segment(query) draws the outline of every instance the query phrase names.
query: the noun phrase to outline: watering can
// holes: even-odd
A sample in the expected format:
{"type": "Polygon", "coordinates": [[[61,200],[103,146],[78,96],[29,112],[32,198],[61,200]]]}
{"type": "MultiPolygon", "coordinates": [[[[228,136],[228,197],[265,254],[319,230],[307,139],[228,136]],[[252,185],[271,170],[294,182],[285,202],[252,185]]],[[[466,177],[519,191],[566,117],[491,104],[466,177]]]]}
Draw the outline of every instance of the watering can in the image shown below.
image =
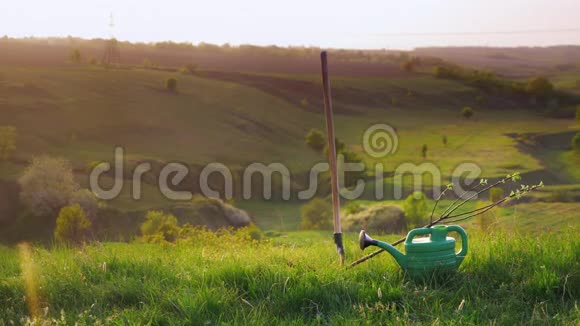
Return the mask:
{"type": "Polygon", "coordinates": [[[359,237],[360,246],[363,251],[366,247],[371,245],[379,247],[390,253],[405,272],[409,276],[413,279],[426,279],[435,274],[443,275],[446,272],[454,272],[460,265],[466,256],[468,249],[467,235],[464,229],[456,225],[447,226],[443,225],[439,225],[428,228],[420,228],[411,230],[406,237],[404,254],[391,245],[383,241],[375,240],[370,237],[362,230],[359,237]],[[446,235],[453,230],[460,234],[462,241],[462,248],[457,254],[455,251],[455,239],[446,235]],[[429,235],[429,237],[414,238],[421,235],[429,235]]]}

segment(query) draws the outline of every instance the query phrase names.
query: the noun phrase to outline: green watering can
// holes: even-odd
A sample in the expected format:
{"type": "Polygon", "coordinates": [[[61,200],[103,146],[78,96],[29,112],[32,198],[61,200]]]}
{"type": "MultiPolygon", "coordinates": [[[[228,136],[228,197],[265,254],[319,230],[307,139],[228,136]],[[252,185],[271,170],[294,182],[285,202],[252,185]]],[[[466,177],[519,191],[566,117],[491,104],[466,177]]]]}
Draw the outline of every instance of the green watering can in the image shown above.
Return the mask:
{"type": "Polygon", "coordinates": [[[468,244],[467,235],[464,229],[456,225],[447,226],[441,225],[428,228],[420,228],[411,230],[406,237],[405,246],[406,256],[388,243],[373,239],[366,234],[364,230],[361,231],[359,236],[360,246],[363,250],[369,245],[377,246],[390,253],[405,272],[413,279],[425,279],[435,274],[442,275],[446,272],[454,272],[460,265],[466,256],[468,249],[468,244]],[[462,241],[462,247],[458,254],[455,251],[455,239],[447,236],[448,232],[456,231],[460,234],[462,241]],[[420,235],[430,235],[430,237],[413,238],[420,235]]]}

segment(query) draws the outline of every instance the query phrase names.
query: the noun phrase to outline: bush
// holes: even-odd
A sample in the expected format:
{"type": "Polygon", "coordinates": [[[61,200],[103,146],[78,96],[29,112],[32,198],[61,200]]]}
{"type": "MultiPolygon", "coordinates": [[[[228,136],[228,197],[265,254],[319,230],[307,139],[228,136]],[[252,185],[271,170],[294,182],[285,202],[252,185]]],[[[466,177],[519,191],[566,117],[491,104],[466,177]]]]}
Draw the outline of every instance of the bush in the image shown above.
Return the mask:
{"type": "Polygon", "coordinates": [[[71,166],[69,162],[63,159],[45,156],[32,159],[31,165],[26,168],[23,174],[18,181],[21,187],[21,200],[35,215],[42,216],[54,215],[63,207],[68,204],[72,194],[78,190],[79,186],[75,181],[71,166]]]}
{"type": "Polygon", "coordinates": [[[324,135],[320,130],[316,129],[311,129],[307,135],[306,136],[306,145],[312,149],[318,152],[320,152],[324,149],[325,145],[325,139],[324,135]]]}
{"type": "Polygon", "coordinates": [[[67,206],[62,208],[56,220],[56,228],[54,234],[57,241],[79,243],[85,238],[91,226],[91,222],[87,218],[83,210],[80,205],[76,204],[77,205],[67,206]]]}
{"type": "Polygon", "coordinates": [[[15,127],[11,126],[0,126],[0,160],[7,160],[12,152],[16,149],[15,143],[16,137],[16,131],[15,127]]]}
{"type": "Polygon", "coordinates": [[[571,146],[572,144],[572,148],[575,152],[580,153],[580,133],[577,133],[572,139],[571,146]]]}
{"type": "Polygon", "coordinates": [[[332,208],[331,204],[324,200],[319,198],[315,198],[301,208],[301,221],[300,228],[303,230],[317,230],[330,229],[332,226],[332,208]]]}
{"type": "Polygon", "coordinates": [[[461,112],[462,116],[466,119],[470,119],[473,116],[474,112],[472,108],[470,107],[464,107],[461,112]]]}
{"type": "Polygon", "coordinates": [[[442,141],[444,146],[447,147],[448,141],[448,139],[446,135],[443,135],[442,137],[442,141]]]}
{"type": "Polygon", "coordinates": [[[146,242],[157,242],[158,238],[160,238],[168,242],[174,242],[178,238],[180,229],[179,228],[177,219],[172,214],[165,214],[161,211],[148,211],[145,217],[146,221],[141,226],[141,232],[146,242]]]}
{"type": "Polygon", "coordinates": [[[427,154],[428,148],[426,144],[423,144],[422,149],[421,147],[421,151],[423,159],[426,159],[427,158],[427,154]]]}
{"type": "Polygon", "coordinates": [[[529,81],[526,86],[526,92],[533,96],[541,99],[545,99],[552,95],[554,88],[553,84],[545,77],[536,77],[529,81]]]}
{"type": "Polygon", "coordinates": [[[427,205],[425,196],[421,191],[416,191],[407,197],[403,204],[403,208],[405,215],[407,219],[408,227],[411,228],[421,227],[424,223],[427,213],[427,205]]]}
{"type": "Polygon", "coordinates": [[[166,81],[165,86],[167,90],[174,93],[177,92],[177,79],[173,78],[168,78],[166,81]]]}
{"type": "Polygon", "coordinates": [[[405,215],[403,211],[399,206],[391,205],[375,205],[365,209],[363,209],[353,214],[347,214],[344,219],[344,224],[345,230],[355,232],[364,229],[369,232],[386,234],[399,233],[405,231],[405,215]]]}

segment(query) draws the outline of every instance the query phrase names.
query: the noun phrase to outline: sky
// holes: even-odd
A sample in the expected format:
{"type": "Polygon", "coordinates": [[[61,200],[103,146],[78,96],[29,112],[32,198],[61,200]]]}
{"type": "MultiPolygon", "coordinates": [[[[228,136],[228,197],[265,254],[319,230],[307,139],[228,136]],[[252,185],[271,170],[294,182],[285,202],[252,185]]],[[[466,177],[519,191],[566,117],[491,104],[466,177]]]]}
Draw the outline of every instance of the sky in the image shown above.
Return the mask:
{"type": "Polygon", "coordinates": [[[139,42],[173,41],[199,43],[198,42],[289,46],[317,46],[329,48],[402,49],[429,46],[541,46],[567,44],[580,45],[580,0],[409,0],[405,1],[375,0],[344,1],[308,0],[275,1],[253,0],[232,1],[218,0],[163,0],[97,0],[93,1],[65,0],[0,0],[0,36],[21,37],[63,37],[104,38],[113,36],[118,39],[139,42]],[[108,28],[111,14],[114,22],[114,28],[108,28]]]}

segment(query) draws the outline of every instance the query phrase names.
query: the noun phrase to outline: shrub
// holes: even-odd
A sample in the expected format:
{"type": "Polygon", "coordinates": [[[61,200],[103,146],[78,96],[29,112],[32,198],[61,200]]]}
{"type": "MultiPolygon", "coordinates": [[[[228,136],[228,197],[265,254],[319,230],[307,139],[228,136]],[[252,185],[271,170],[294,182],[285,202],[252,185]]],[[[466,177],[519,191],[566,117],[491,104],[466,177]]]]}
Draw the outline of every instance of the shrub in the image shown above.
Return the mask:
{"type": "Polygon", "coordinates": [[[352,214],[347,214],[344,219],[344,224],[345,230],[355,232],[364,229],[369,232],[384,233],[399,233],[405,231],[405,215],[403,211],[399,206],[391,205],[375,205],[352,214]]]}
{"type": "Polygon", "coordinates": [[[91,226],[91,222],[87,218],[83,210],[79,204],[68,206],[62,208],[56,220],[56,228],[54,234],[57,241],[78,243],[84,239],[88,232],[91,226]]]}
{"type": "Polygon", "coordinates": [[[442,137],[442,141],[444,146],[447,147],[448,139],[446,135],[443,135],[442,137]]]}
{"type": "Polygon", "coordinates": [[[529,81],[526,86],[526,92],[531,95],[538,98],[543,99],[547,98],[553,93],[554,87],[552,83],[546,78],[539,76],[541,77],[536,77],[529,81]]]}
{"type": "Polygon", "coordinates": [[[470,119],[473,116],[474,112],[472,108],[470,107],[464,107],[461,112],[462,116],[466,119],[470,119]]]}
{"type": "Polygon", "coordinates": [[[427,214],[427,205],[425,197],[423,193],[419,191],[415,191],[410,195],[406,198],[403,204],[403,208],[407,221],[409,228],[414,228],[422,226],[424,224],[424,220],[427,214]]]}
{"type": "Polygon", "coordinates": [[[54,158],[47,156],[33,158],[31,165],[26,168],[23,174],[18,181],[21,187],[21,201],[36,215],[41,216],[54,215],[63,207],[68,204],[72,194],[78,190],[79,186],[75,181],[71,166],[69,162],[60,158],[54,158]]]}
{"type": "Polygon", "coordinates": [[[167,90],[174,93],[177,92],[177,79],[173,78],[168,78],[165,83],[165,86],[167,90]]]}
{"type": "Polygon", "coordinates": [[[151,242],[159,237],[168,242],[174,242],[177,238],[179,234],[179,228],[177,219],[172,214],[165,214],[161,211],[148,211],[145,217],[146,221],[141,226],[141,232],[146,241],[151,242]]]}
{"type": "Polygon", "coordinates": [[[332,227],[332,209],[331,204],[324,200],[319,198],[315,198],[301,208],[301,221],[300,228],[304,230],[317,230],[328,229],[332,227]]]}
{"type": "Polygon", "coordinates": [[[320,130],[316,129],[311,129],[306,136],[306,145],[312,149],[318,152],[320,152],[324,149],[325,145],[325,139],[324,135],[320,130]]]}
{"type": "Polygon", "coordinates": [[[426,144],[423,144],[422,149],[421,147],[421,151],[423,159],[426,159],[427,155],[428,148],[426,144]]]}
{"type": "Polygon", "coordinates": [[[571,145],[572,143],[572,148],[575,152],[580,153],[580,133],[577,133],[572,139],[571,145]]]}
{"type": "Polygon", "coordinates": [[[0,160],[7,160],[12,152],[16,149],[15,143],[16,139],[16,131],[15,127],[11,126],[0,126],[0,160]]]}

